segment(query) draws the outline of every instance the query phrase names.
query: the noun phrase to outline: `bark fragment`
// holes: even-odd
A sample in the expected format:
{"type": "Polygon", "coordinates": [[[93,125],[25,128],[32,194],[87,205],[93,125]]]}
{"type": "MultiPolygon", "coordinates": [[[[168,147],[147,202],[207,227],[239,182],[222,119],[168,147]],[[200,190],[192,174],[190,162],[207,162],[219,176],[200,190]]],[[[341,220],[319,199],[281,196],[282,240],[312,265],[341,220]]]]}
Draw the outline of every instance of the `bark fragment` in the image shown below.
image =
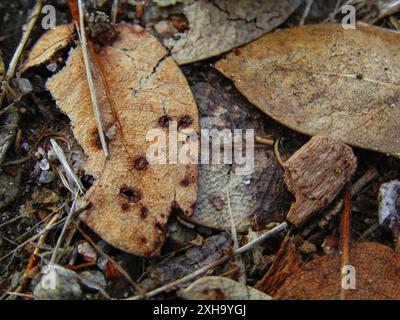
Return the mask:
{"type": "Polygon", "coordinates": [[[328,206],[354,174],[357,166],[357,161],[350,147],[331,137],[319,136],[315,136],[305,145],[299,150],[284,164],[285,176],[285,181],[290,191],[295,194],[296,200],[290,209],[287,219],[296,226],[300,226],[315,214],[328,206]]]}

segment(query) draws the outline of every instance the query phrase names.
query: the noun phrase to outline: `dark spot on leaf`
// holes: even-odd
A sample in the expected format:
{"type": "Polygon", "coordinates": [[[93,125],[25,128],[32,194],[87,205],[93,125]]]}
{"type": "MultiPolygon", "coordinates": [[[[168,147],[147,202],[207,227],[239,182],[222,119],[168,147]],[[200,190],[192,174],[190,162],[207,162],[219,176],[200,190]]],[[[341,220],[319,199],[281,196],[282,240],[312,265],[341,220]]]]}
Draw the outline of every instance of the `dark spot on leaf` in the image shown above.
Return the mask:
{"type": "Polygon", "coordinates": [[[142,171],[146,170],[148,168],[149,162],[148,162],[146,157],[142,156],[140,156],[133,160],[133,167],[135,170],[142,171]]]}
{"type": "Polygon", "coordinates": [[[143,219],[147,218],[147,217],[149,213],[149,209],[146,207],[142,207],[140,211],[141,217],[143,219]]]}
{"type": "MultiPolygon", "coordinates": [[[[91,131],[91,137],[90,142],[92,146],[98,150],[102,150],[102,146],[99,134],[97,128],[95,128],[95,129],[91,131]]],[[[105,138],[107,145],[109,142],[109,140],[106,135],[105,138]]]]}
{"type": "Polygon", "coordinates": [[[185,116],[180,117],[178,125],[179,128],[186,128],[190,127],[193,123],[193,119],[192,117],[188,115],[183,115],[185,116]]]}
{"type": "Polygon", "coordinates": [[[187,176],[180,182],[182,183],[180,183],[182,187],[188,187],[190,183],[190,180],[188,176],[187,176]]]}
{"type": "Polygon", "coordinates": [[[121,209],[124,211],[128,211],[130,208],[130,207],[129,203],[125,203],[121,205],[121,209]]]}
{"type": "Polygon", "coordinates": [[[147,239],[143,237],[142,236],[139,240],[142,244],[146,244],[147,243],[147,239]]]}
{"type": "Polygon", "coordinates": [[[160,126],[160,127],[164,128],[168,128],[169,127],[169,123],[172,119],[171,117],[167,115],[164,115],[159,118],[158,123],[160,126]]]}
{"type": "Polygon", "coordinates": [[[126,199],[131,203],[136,203],[140,201],[142,197],[142,192],[138,189],[124,185],[124,186],[121,187],[120,191],[120,195],[126,199]]]}

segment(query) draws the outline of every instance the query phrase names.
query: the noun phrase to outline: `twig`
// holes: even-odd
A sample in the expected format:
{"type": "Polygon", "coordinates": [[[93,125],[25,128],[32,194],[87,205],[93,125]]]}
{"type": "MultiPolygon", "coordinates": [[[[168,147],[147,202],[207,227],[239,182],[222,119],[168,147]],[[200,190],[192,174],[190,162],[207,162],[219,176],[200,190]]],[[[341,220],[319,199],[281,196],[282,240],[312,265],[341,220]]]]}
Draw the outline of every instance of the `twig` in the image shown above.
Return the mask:
{"type": "Polygon", "coordinates": [[[87,79],[91,95],[92,104],[97,126],[99,136],[103,151],[106,159],[110,158],[107,144],[101,119],[100,110],[98,101],[97,92],[94,82],[93,77],[91,63],[89,58],[88,47],[86,36],[84,18],[84,12],[83,7],[82,0],[78,0],[79,14],[79,20],[80,24],[78,32],[80,39],[87,79]]]}
{"type": "Polygon", "coordinates": [[[117,20],[118,12],[119,1],[118,0],[114,0],[113,2],[112,11],[111,9],[112,24],[114,24],[115,25],[117,20]]]}
{"type": "Polygon", "coordinates": [[[82,184],[74,172],[67,160],[65,154],[63,150],[54,139],[51,139],[50,141],[54,151],[57,157],[65,171],[68,177],[74,182],[77,189],[79,190],[80,194],[84,194],[84,188],[82,184]]]}
{"type": "Polygon", "coordinates": [[[307,18],[309,14],[311,8],[313,4],[314,0],[307,0],[307,4],[301,19],[300,22],[300,26],[303,26],[304,25],[307,18]]]}
{"type": "Polygon", "coordinates": [[[77,200],[78,200],[79,196],[78,192],[76,192],[74,196],[74,200],[73,201],[66,220],[61,233],[59,237],[58,238],[54,251],[49,264],[51,266],[55,264],[57,260],[57,254],[65,235],[67,229],[75,212],[77,200]]]}
{"type": "MultiPolygon", "coordinates": [[[[28,19],[28,23],[16,50],[9,65],[4,82],[7,83],[13,78],[20,58],[23,51],[29,39],[31,33],[34,27],[41,12],[42,8],[42,0],[37,0],[34,8],[32,13],[28,19]]],[[[5,95],[4,84],[0,93],[0,107],[2,106],[4,99],[5,95]]]]}
{"type": "MultiPolygon", "coordinates": [[[[349,263],[350,247],[351,220],[351,195],[349,185],[346,184],[343,199],[343,210],[341,220],[341,239],[340,243],[341,251],[341,271],[349,263]]],[[[346,290],[342,285],[341,287],[340,296],[340,300],[345,300],[346,296],[346,290]]]]}
{"type": "Polygon", "coordinates": [[[256,143],[263,144],[261,145],[266,145],[273,146],[275,142],[274,140],[259,136],[256,136],[255,139],[256,143]]]}
{"type": "Polygon", "coordinates": [[[131,297],[126,300],[131,300],[148,299],[153,297],[166,291],[172,290],[176,289],[179,285],[182,285],[195,278],[204,274],[211,269],[212,269],[229,260],[233,257],[241,254],[246,252],[263,242],[270,237],[286,229],[288,223],[284,222],[267,232],[262,235],[258,238],[250,242],[238,249],[233,251],[232,253],[220,259],[215,261],[208,265],[186,276],[171,283],[146,293],[147,294],[131,297]]]}
{"type": "Polygon", "coordinates": [[[116,261],[102,250],[85,232],[80,228],[79,224],[75,221],[73,221],[74,224],[76,229],[87,242],[104,258],[111,262],[116,268],[127,280],[131,286],[141,294],[143,294],[144,291],[130,276],[116,261]]]}
{"type": "Polygon", "coordinates": [[[60,214],[55,214],[57,215],[54,215],[45,228],[44,231],[39,238],[38,242],[35,249],[30,258],[27,266],[24,273],[23,280],[22,280],[20,285],[15,291],[19,293],[21,293],[26,287],[29,283],[30,279],[30,274],[31,270],[37,266],[38,262],[38,257],[40,252],[40,248],[46,241],[48,235],[51,230],[51,229],[60,217],[60,214]]]}
{"type": "MultiPolygon", "coordinates": [[[[234,250],[238,250],[239,249],[239,245],[236,228],[230,203],[230,199],[229,188],[228,186],[226,192],[227,200],[227,204],[230,217],[231,229],[232,238],[234,246],[234,250]]],[[[245,265],[244,265],[242,257],[238,254],[235,258],[236,263],[239,267],[240,271],[240,281],[242,284],[246,284],[246,278],[245,265]]]]}
{"type": "Polygon", "coordinates": [[[279,138],[275,141],[274,146],[274,151],[276,159],[279,165],[283,168],[284,166],[284,162],[281,157],[280,154],[279,150],[279,146],[281,139],[279,138]]]}

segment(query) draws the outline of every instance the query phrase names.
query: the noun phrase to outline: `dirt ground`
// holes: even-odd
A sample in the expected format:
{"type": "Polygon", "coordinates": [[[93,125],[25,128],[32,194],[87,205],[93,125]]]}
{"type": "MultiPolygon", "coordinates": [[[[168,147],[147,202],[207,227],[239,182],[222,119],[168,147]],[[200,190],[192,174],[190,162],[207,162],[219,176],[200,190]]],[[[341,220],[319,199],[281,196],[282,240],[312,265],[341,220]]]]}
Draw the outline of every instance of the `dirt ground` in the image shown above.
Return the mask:
{"type": "MultiPolygon", "coordinates": [[[[70,194],[58,176],[55,164],[46,162],[43,156],[51,147],[50,138],[57,137],[76,151],[76,157],[82,156],[82,151],[74,139],[68,117],[58,110],[50,94],[45,88],[46,79],[53,74],[45,67],[40,67],[12,80],[10,85],[17,89],[17,120],[16,139],[8,152],[1,168],[0,195],[0,295],[4,299],[20,299],[5,292],[17,292],[25,295],[21,299],[30,299],[40,270],[49,259],[61,233],[62,223],[58,222],[48,235],[45,242],[37,245],[41,233],[54,215],[65,214],[64,209],[70,202],[70,194]],[[39,265],[29,270],[29,263],[36,248],[40,248],[39,265]],[[27,281],[25,272],[27,268],[30,273],[27,281]],[[22,94],[25,85],[28,92],[22,94]]],[[[60,251],[59,265],[70,266],[73,271],[90,277],[99,283],[101,290],[85,287],[82,299],[104,299],[103,289],[111,298],[125,298],[140,293],[131,282],[138,283],[145,292],[154,289],[195,271],[211,262],[204,257],[220,258],[233,247],[226,232],[187,222],[175,211],[170,218],[166,242],[162,249],[161,257],[147,258],[130,255],[109,245],[82,223],[79,230],[72,224],[67,230],[66,241],[60,251]],[[96,256],[94,264],[78,251],[78,244],[88,243],[88,237],[98,248],[87,250],[96,256]],[[122,273],[106,256],[111,257],[127,274],[122,273]]],[[[211,104],[238,105],[240,109],[238,118],[257,123],[263,135],[280,139],[280,156],[286,159],[308,141],[309,137],[296,133],[268,117],[245,99],[230,81],[212,67],[221,56],[203,61],[181,66],[199,106],[200,117],[205,117],[210,112],[204,99],[211,104]]],[[[247,286],[255,286],[272,265],[286,235],[290,237],[295,249],[305,263],[325,254],[323,246],[326,240],[340,237],[340,214],[323,218],[323,214],[312,219],[302,228],[289,227],[288,234],[278,234],[260,246],[260,257],[256,264],[250,253],[243,255],[246,270],[242,272],[234,260],[219,266],[213,273],[237,280],[245,273],[247,286]]],[[[378,223],[378,195],[381,184],[398,178],[400,173],[400,161],[381,154],[354,148],[358,163],[357,171],[352,181],[356,181],[369,170],[376,170],[376,178],[352,197],[351,242],[377,242],[396,249],[397,241],[390,230],[378,223]]],[[[22,28],[35,1],[31,0],[16,0],[11,2],[0,1],[0,47],[5,66],[9,65],[22,33],[22,28]]],[[[281,208],[267,218],[260,213],[254,227],[257,232],[270,228],[285,220],[285,215],[294,197],[284,188],[276,206],[281,208]]],[[[335,7],[336,1],[322,1],[316,1],[305,24],[323,23],[335,7]]],[[[119,21],[143,24],[142,20],[135,17],[135,6],[124,2],[117,17],[119,21]]],[[[57,24],[63,24],[72,20],[66,1],[45,1],[56,6],[57,12],[57,24]]],[[[305,8],[303,3],[279,29],[299,25],[305,8]]],[[[27,45],[25,55],[43,33],[42,28],[34,28],[27,45]]],[[[64,65],[68,53],[65,49],[57,54],[56,67],[59,71],[64,65]]],[[[77,172],[84,186],[90,188],[94,180],[83,172],[77,172]]],[[[163,292],[158,298],[168,299],[176,298],[176,291],[163,292]]],[[[10,122],[9,114],[1,112],[2,123],[10,122]]],[[[387,18],[376,23],[381,26],[391,28],[387,18]]],[[[238,235],[241,243],[248,241],[249,235],[243,233],[238,235]]],[[[0,136],[5,142],[7,134],[2,130],[0,136]]],[[[4,101],[2,109],[8,106],[8,101],[4,101]]],[[[273,147],[269,147],[268,152],[273,153],[273,147]]],[[[108,12],[110,5],[103,9],[108,12]]],[[[343,192],[337,198],[343,198],[343,192]]]]}

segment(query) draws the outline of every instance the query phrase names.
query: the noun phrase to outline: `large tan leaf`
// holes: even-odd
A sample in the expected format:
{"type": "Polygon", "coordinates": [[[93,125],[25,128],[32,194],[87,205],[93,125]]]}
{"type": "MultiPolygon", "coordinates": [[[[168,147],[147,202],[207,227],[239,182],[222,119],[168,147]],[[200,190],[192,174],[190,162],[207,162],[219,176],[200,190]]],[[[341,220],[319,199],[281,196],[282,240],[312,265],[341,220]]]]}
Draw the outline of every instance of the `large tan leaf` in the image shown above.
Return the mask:
{"type": "Polygon", "coordinates": [[[239,50],[239,52],[229,54],[227,58],[217,63],[216,68],[233,80],[237,88],[254,104],[274,119],[295,130],[308,135],[324,134],[333,136],[346,143],[359,147],[377,151],[400,157],[400,101],[400,34],[367,25],[358,25],[356,30],[344,30],[340,25],[329,24],[293,28],[267,35],[239,50]]]}
{"type": "Polygon", "coordinates": [[[187,288],[178,291],[178,296],[184,299],[191,300],[271,300],[270,296],[249,286],[244,285],[228,278],[213,276],[204,277],[196,281],[187,288]]]}
{"type": "MultiPolygon", "coordinates": [[[[349,264],[355,268],[355,283],[356,289],[352,289],[346,290],[345,295],[346,299],[364,299],[368,300],[377,299],[400,299],[400,285],[399,281],[400,271],[400,255],[390,248],[378,243],[360,243],[352,247],[350,253],[349,264]]],[[[341,287],[340,255],[335,256],[325,256],[314,260],[307,264],[287,279],[285,283],[277,292],[274,296],[274,299],[339,299],[341,287]]]]}
{"type": "Polygon", "coordinates": [[[120,34],[118,38],[111,46],[103,48],[98,55],[98,59],[106,76],[114,108],[108,103],[99,75],[95,79],[101,106],[102,121],[109,141],[110,158],[107,162],[100,146],[80,47],[72,49],[65,68],[47,82],[47,86],[61,110],[69,116],[75,137],[87,155],[85,170],[95,178],[94,184],[85,197],[93,205],[81,218],[105,240],[114,246],[130,253],[147,256],[158,254],[165,238],[164,231],[171,210],[176,209],[187,215],[191,215],[196,198],[197,184],[197,167],[193,165],[149,165],[146,156],[148,148],[153,142],[146,142],[146,136],[149,130],[160,127],[160,119],[191,119],[186,123],[195,130],[199,131],[197,108],[186,80],[173,60],[167,56],[167,52],[157,40],[139,26],[120,25],[116,27],[120,34]]]}
{"type": "Polygon", "coordinates": [[[213,57],[256,39],[263,34],[274,29],[285,21],[296,9],[301,4],[302,0],[237,0],[233,1],[227,0],[184,0],[182,4],[176,8],[168,8],[167,11],[179,12],[185,16],[188,22],[188,30],[178,33],[163,42],[171,51],[172,57],[180,64],[184,64],[213,57]]]}

